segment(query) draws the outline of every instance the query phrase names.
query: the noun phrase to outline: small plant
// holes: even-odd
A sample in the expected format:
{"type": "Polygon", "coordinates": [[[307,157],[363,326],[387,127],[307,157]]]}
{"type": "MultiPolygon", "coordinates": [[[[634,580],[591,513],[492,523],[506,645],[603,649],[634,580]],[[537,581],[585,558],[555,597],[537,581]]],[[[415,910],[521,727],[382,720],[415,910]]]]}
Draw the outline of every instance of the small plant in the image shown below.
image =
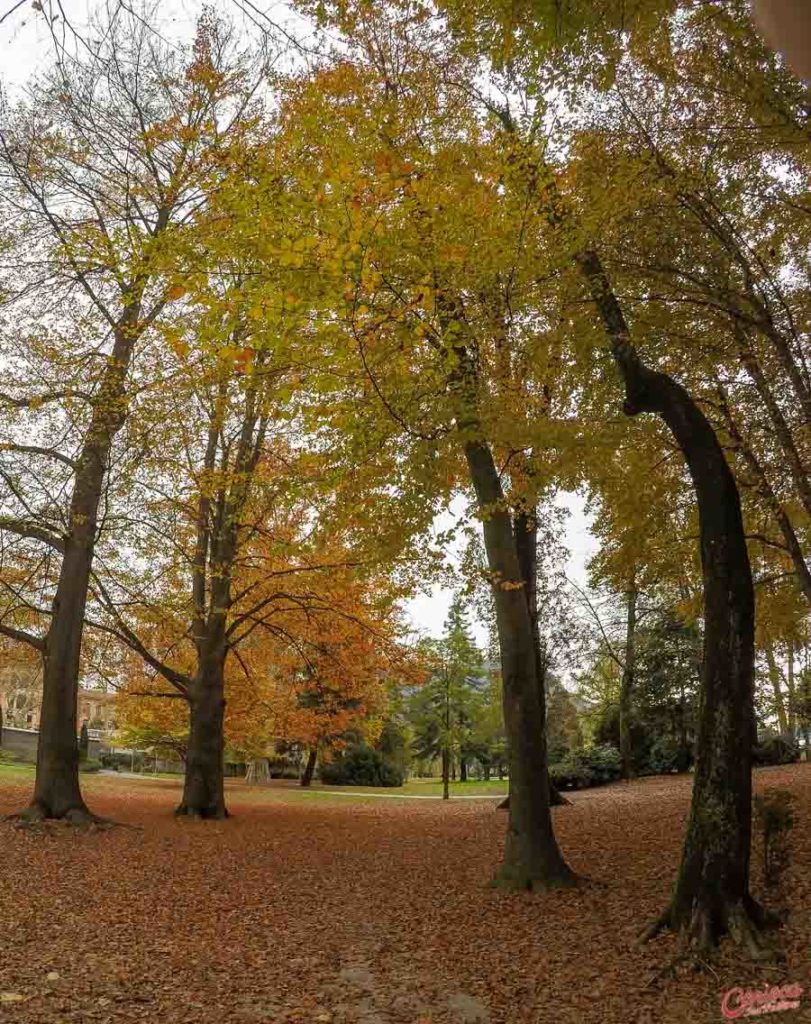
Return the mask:
{"type": "Polygon", "coordinates": [[[795,795],[785,789],[771,788],[756,796],[754,800],[755,821],[761,837],[761,845],[764,879],[767,885],[778,885],[783,874],[788,866],[790,857],[788,845],[789,836],[795,822],[794,815],[795,795]]]}
{"type": "Polygon", "coordinates": [[[95,773],[101,770],[103,764],[98,760],[89,758],[80,762],[80,771],[84,773],[95,773]]]}

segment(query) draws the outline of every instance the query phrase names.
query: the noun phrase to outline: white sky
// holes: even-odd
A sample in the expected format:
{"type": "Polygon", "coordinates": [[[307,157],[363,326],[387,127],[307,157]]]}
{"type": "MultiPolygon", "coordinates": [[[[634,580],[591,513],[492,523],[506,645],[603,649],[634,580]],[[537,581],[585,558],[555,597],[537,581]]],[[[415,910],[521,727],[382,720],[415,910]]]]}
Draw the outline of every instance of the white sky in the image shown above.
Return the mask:
{"type": "MultiPolygon", "coordinates": [[[[590,529],[590,518],[585,511],[585,499],[578,493],[566,492],[558,496],[557,504],[569,512],[563,542],[569,553],[565,571],[568,578],[584,588],[587,583],[587,561],[597,550],[598,544],[590,529]]],[[[408,603],[408,611],[415,627],[435,637],[441,635],[454,590],[434,586],[428,593],[418,595],[408,603]]],[[[466,503],[458,498],[451,507],[454,514],[441,517],[435,525],[437,529],[447,529],[460,519],[466,503]]],[[[488,640],[486,629],[481,622],[471,622],[478,643],[483,646],[488,640]]]]}
{"type": "MultiPolygon", "coordinates": [[[[52,54],[51,36],[43,14],[36,11],[28,1],[0,24],[0,81],[5,94],[11,97],[52,54]]],[[[582,586],[586,581],[586,562],[598,547],[591,533],[583,499],[580,495],[569,493],[560,496],[559,503],[570,511],[564,541],[571,554],[566,569],[567,576],[582,586]]],[[[452,590],[435,587],[427,593],[420,594],[408,603],[408,612],[416,629],[434,636],[441,634],[452,596],[452,590]]],[[[190,35],[204,0],[160,0],[161,22],[170,38],[181,33],[190,35]]],[[[97,7],[97,0],[62,0],[76,31],[84,34],[89,20],[88,11],[97,7]]],[[[302,27],[301,20],[290,14],[283,2],[266,4],[257,3],[276,23],[293,31],[302,27]]],[[[239,11],[239,0],[209,0],[212,6],[238,22],[245,17],[239,11]]],[[[472,623],[477,640],[482,645],[488,640],[482,623],[472,623]]],[[[0,0],[0,19],[13,6],[14,0],[0,0]]],[[[454,515],[441,518],[436,527],[445,529],[454,523],[454,515]]],[[[452,506],[457,515],[461,514],[465,503],[460,499],[452,506]]],[[[42,7],[48,11],[48,0],[43,0],[42,7]]]]}

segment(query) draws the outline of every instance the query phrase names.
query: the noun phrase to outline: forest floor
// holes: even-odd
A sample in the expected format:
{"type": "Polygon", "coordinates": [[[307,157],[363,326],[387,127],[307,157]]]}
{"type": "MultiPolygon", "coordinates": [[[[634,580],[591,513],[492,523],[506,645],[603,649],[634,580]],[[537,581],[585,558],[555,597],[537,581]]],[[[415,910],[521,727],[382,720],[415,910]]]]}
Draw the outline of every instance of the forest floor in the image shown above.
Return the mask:
{"type": "MultiPolygon", "coordinates": [[[[560,843],[574,868],[594,881],[580,889],[543,894],[505,893],[487,886],[502,849],[506,816],[487,801],[351,800],[320,794],[308,800],[278,787],[253,791],[239,782],[228,786],[234,817],[223,823],[175,822],[170,813],[180,794],[177,781],[86,777],[85,791],[93,810],[141,828],[86,833],[62,827],[36,832],[0,827],[0,1021],[51,1024],[148,1022],[156,1024],[277,1024],[599,1024],[721,1021],[721,995],[729,988],[757,989],[792,982],[804,987],[800,1008],[769,1016],[775,1021],[811,1022],[811,763],[757,771],[755,785],[788,787],[799,797],[791,864],[780,894],[767,901],[791,910],[778,939],[788,959],[781,967],[755,966],[731,946],[702,974],[681,967],[675,978],[656,978],[678,951],[667,934],[639,949],[634,936],[664,905],[675,873],[690,793],[690,777],[651,778],[573,794],[572,805],[553,811],[560,843]]],[[[0,770],[0,814],[20,808],[30,793],[31,773],[0,770]]],[[[759,859],[755,853],[754,890],[760,895],[759,859]]]]}

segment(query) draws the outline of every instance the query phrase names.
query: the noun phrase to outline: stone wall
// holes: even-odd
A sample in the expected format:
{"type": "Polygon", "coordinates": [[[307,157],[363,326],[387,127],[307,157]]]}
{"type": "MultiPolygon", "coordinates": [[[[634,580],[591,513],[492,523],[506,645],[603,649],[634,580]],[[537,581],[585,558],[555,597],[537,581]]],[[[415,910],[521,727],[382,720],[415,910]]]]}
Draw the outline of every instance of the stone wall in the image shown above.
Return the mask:
{"type": "MultiPolygon", "coordinates": [[[[38,731],[9,727],[2,727],[2,741],[0,745],[3,749],[15,754],[23,760],[34,762],[36,758],[38,735],[38,731]]],[[[98,759],[102,744],[97,740],[89,740],[88,757],[92,759],[98,759]]]]}

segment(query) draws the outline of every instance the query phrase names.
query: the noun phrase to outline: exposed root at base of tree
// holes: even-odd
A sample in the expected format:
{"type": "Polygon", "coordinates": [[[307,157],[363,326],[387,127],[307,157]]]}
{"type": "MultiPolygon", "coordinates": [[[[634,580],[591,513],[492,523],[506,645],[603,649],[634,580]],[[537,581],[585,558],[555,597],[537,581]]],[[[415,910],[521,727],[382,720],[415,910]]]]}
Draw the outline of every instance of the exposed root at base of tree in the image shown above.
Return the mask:
{"type": "Polygon", "coordinates": [[[61,827],[68,827],[90,832],[107,831],[118,828],[140,831],[141,826],[118,822],[94,814],[84,807],[73,807],[60,814],[54,814],[40,803],[33,803],[20,812],[3,816],[0,821],[12,823],[15,829],[38,831],[53,831],[61,827]]]}
{"type": "Polygon", "coordinates": [[[751,897],[747,897],[729,906],[719,915],[699,906],[695,907],[689,921],[675,922],[672,905],[640,932],[637,941],[641,944],[652,939],[665,929],[673,931],[678,935],[685,948],[670,965],[665,968],[665,974],[686,959],[692,961],[696,970],[707,966],[705,960],[716,952],[722,938],[726,936],[736,945],[742,949],[750,960],[757,962],[780,962],[783,958],[781,951],[764,939],[763,931],[780,925],[779,917],[764,908],[751,897]]]}
{"type": "Polygon", "coordinates": [[[221,821],[225,820],[231,816],[227,809],[213,809],[207,808],[191,807],[185,804],[182,804],[174,810],[174,816],[179,819],[196,820],[214,820],[221,821]]]}

